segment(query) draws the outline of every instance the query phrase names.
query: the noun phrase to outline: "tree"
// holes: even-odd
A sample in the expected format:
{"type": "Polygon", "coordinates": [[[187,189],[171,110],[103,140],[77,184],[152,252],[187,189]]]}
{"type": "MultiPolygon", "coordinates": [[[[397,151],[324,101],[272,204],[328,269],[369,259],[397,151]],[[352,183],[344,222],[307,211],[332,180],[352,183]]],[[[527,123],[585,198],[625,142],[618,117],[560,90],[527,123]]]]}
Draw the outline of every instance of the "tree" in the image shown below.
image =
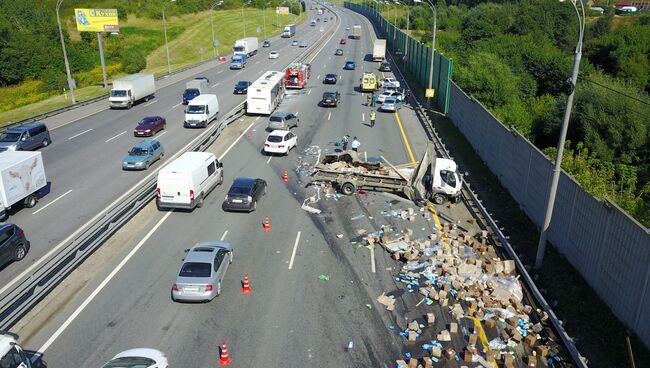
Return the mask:
{"type": "Polygon", "coordinates": [[[518,97],[519,79],[511,70],[508,65],[503,62],[494,54],[483,52],[478,52],[470,55],[466,62],[459,63],[456,70],[455,79],[465,91],[470,93],[489,108],[494,108],[503,106],[518,97]]]}

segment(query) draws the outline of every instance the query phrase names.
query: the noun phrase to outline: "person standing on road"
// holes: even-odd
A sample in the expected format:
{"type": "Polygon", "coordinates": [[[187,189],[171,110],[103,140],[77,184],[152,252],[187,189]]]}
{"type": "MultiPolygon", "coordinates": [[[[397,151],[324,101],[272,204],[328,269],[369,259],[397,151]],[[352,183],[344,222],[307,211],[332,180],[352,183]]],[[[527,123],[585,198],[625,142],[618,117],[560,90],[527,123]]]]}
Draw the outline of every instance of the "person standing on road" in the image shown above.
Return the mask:
{"type": "Polygon", "coordinates": [[[375,111],[371,111],[370,116],[370,127],[373,128],[375,124],[376,115],[375,111]]]}
{"type": "Polygon", "coordinates": [[[367,106],[371,106],[371,102],[372,98],[370,93],[368,93],[367,96],[367,106]]]}
{"type": "Polygon", "coordinates": [[[358,140],[356,136],[354,138],[353,136],[353,141],[351,143],[351,147],[353,151],[358,152],[358,149],[361,144],[358,140]]]}
{"type": "Polygon", "coordinates": [[[342,138],[342,151],[346,151],[347,149],[349,138],[349,136],[348,135],[344,135],[342,138]]]}
{"type": "Polygon", "coordinates": [[[371,107],[374,107],[376,103],[376,97],[377,97],[375,92],[372,92],[371,101],[371,107]]]}

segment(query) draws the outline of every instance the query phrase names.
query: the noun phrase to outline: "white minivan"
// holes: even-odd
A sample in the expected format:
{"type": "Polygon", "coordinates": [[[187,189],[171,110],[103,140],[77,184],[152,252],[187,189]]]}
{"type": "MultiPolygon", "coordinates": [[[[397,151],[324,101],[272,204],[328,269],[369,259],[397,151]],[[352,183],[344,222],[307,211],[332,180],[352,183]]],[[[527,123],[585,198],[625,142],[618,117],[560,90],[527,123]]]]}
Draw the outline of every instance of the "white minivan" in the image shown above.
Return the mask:
{"type": "Polygon", "coordinates": [[[212,94],[202,94],[192,99],[189,103],[185,112],[185,116],[184,127],[205,127],[213,120],[217,118],[219,110],[219,103],[216,95],[212,94]]]}
{"type": "Polygon", "coordinates": [[[157,189],[156,189],[158,209],[173,208],[191,209],[202,206],[204,199],[212,189],[223,182],[223,164],[217,160],[214,154],[206,152],[186,152],[159,171],[157,179],[157,189]]]}

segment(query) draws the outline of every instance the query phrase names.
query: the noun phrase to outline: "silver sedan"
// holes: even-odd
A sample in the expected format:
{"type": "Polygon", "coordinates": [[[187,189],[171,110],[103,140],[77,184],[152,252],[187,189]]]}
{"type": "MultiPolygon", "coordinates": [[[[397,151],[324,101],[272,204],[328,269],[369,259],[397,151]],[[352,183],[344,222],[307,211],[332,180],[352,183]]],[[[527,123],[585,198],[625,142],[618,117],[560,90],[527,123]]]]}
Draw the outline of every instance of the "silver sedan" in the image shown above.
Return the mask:
{"type": "Polygon", "coordinates": [[[233,260],[233,250],[231,244],[220,241],[208,241],[198,243],[186,251],[186,255],[178,275],[172,287],[172,300],[177,301],[210,301],[221,293],[222,282],[225,276],[228,266],[233,260]]]}

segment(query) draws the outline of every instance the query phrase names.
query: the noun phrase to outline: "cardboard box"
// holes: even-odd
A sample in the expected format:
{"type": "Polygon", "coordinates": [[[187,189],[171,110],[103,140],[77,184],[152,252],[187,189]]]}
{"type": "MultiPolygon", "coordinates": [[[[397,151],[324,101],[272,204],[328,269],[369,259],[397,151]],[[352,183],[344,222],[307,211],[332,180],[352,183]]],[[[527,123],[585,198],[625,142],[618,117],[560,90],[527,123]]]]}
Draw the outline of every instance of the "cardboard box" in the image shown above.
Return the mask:
{"type": "Polygon", "coordinates": [[[396,362],[397,368],[409,368],[406,362],[407,361],[401,360],[397,360],[396,362]]]}
{"type": "Polygon", "coordinates": [[[408,341],[411,342],[415,342],[417,338],[417,332],[412,330],[408,332],[408,341]]]}
{"type": "Polygon", "coordinates": [[[408,366],[410,368],[416,368],[418,367],[418,363],[417,359],[413,358],[412,357],[409,361],[408,366]]]}
{"type": "Polygon", "coordinates": [[[434,357],[439,358],[442,356],[442,348],[437,346],[433,346],[431,351],[431,355],[434,357]]]}
{"type": "Polygon", "coordinates": [[[435,323],[435,314],[433,313],[427,313],[427,322],[430,326],[431,325],[435,323]]]}
{"type": "Polygon", "coordinates": [[[549,351],[549,350],[548,346],[544,345],[540,345],[540,346],[535,347],[536,354],[544,358],[548,355],[549,351]]]}
{"type": "Polygon", "coordinates": [[[477,344],[478,340],[478,335],[476,334],[470,334],[468,338],[468,345],[473,346],[475,346],[477,344]]]}
{"type": "Polygon", "coordinates": [[[473,354],[472,351],[468,350],[465,350],[464,354],[464,358],[463,360],[468,363],[471,363],[473,358],[473,354]]]}
{"type": "Polygon", "coordinates": [[[536,342],[536,338],[534,334],[528,334],[524,339],[524,343],[530,347],[532,347],[534,346],[536,342]]]}
{"type": "Polygon", "coordinates": [[[496,321],[493,319],[488,319],[484,321],[485,328],[490,328],[490,329],[495,327],[496,325],[496,321]]]}
{"type": "Polygon", "coordinates": [[[454,350],[450,348],[444,350],[444,355],[447,360],[453,360],[456,354],[455,350],[454,350]]]}
{"type": "Polygon", "coordinates": [[[422,361],[424,368],[433,368],[433,362],[431,358],[429,357],[424,357],[422,360],[422,361]]]}
{"type": "Polygon", "coordinates": [[[452,333],[457,333],[458,331],[458,324],[454,322],[451,322],[449,326],[449,332],[452,333]]]}
{"type": "Polygon", "coordinates": [[[418,320],[412,320],[408,325],[408,329],[412,331],[418,331],[419,329],[419,325],[417,321],[418,320]]]}
{"type": "Polygon", "coordinates": [[[437,336],[437,340],[441,342],[451,341],[451,336],[448,330],[443,330],[439,332],[437,336]]]}
{"type": "Polygon", "coordinates": [[[512,355],[508,354],[504,354],[506,355],[503,355],[503,368],[513,368],[515,367],[514,363],[514,359],[512,355]]]}
{"type": "Polygon", "coordinates": [[[530,355],[532,356],[528,356],[527,361],[527,367],[531,368],[535,368],[537,365],[537,357],[530,355]]]}

